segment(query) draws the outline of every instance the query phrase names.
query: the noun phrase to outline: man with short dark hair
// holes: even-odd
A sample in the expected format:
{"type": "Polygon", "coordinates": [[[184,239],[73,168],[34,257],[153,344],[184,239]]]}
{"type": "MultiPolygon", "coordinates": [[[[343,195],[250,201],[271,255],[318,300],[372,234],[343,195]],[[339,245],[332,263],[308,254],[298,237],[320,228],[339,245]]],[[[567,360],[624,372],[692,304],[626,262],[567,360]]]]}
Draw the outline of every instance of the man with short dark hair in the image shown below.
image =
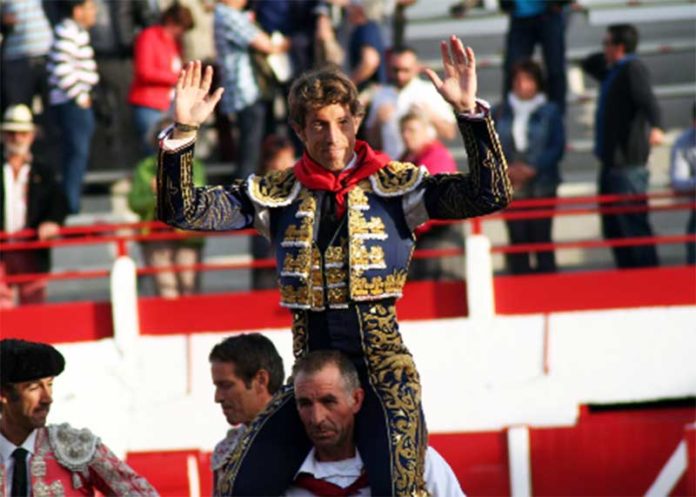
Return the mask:
{"type": "MultiPolygon", "coordinates": [[[[487,107],[476,100],[477,82],[473,50],[454,36],[440,45],[445,79],[428,69],[427,74],[441,95],[454,109],[469,157],[469,174],[428,175],[426,167],[392,161],[355,137],[364,114],[354,83],[336,68],[323,68],[301,75],[292,85],[288,101],[290,123],[305,147],[305,154],[292,169],[249,178],[226,186],[195,188],[191,182],[191,163],[197,127],[207,118],[222,95],[222,88],[209,95],[213,69],[203,72],[200,62],[192,62],[180,75],[175,101],[177,125],[163,141],[158,174],[158,218],[172,225],[193,230],[227,230],[254,227],[273,242],[278,268],[281,305],[293,310],[293,351],[298,358],[313,350],[330,349],[346,352],[357,367],[366,396],[355,435],[371,476],[370,485],[375,495],[422,495],[425,491],[423,478],[427,433],[421,409],[421,388],[415,364],[398,330],[395,305],[405,285],[415,229],[430,219],[458,219],[482,215],[504,208],[510,200],[511,190],[506,165],[487,107]]],[[[239,450],[232,454],[223,483],[224,495],[277,495],[286,489],[310,448],[294,407],[292,388],[281,389],[265,411],[252,422],[239,450]]]]}
{"type": "MultiPolygon", "coordinates": [[[[603,40],[603,53],[594,54],[583,60],[583,69],[591,76],[601,82],[595,120],[595,139],[594,152],[601,164],[599,179],[599,193],[603,195],[638,195],[647,193],[649,178],[648,162],[650,147],[662,143],[663,137],[659,105],[651,87],[649,73],[646,67],[636,54],[639,36],[635,26],[627,24],[616,24],[608,27],[603,40]]],[[[604,239],[615,239],[654,236],[648,217],[648,211],[601,215],[604,239]]],[[[654,245],[612,247],[616,265],[620,268],[632,268],[658,265],[657,251],[654,245]]],[[[647,200],[636,200],[610,205],[642,208],[647,207],[647,200]]]]}
{"type": "Polygon", "coordinates": [[[158,495],[148,482],[115,456],[96,436],[86,429],[76,429],[65,423],[58,425],[45,425],[52,402],[53,381],[64,369],[65,361],[61,353],[51,345],[14,339],[0,340],[0,403],[2,415],[0,419],[0,496],[59,496],[70,497],[99,495],[154,497],[158,495]]]}
{"type": "MultiPolygon", "coordinates": [[[[295,480],[284,494],[289,497],[308,497],[318,495],[351,495],[366,496],[373,495],[370,486],[370,476],[366,471],[359,451],[354,442],[355,417],[362,407],[365,393],[361,387],[358,373],[350,359],[338,351],[313,351],[298,360],[293,368],[293,378],[297,410],[313,447],[295,476],[295,480]]],[[[464,497],[458,482],[447,462],[433,449],[429,447],[426,454],[424,478],[428,495],[435,497],[464,497]]]]}
{"type": "Polygon", "coordinates": [[[281,386],[284,378],[283,361],[272,342],[266,336],[256,333],[231,336],[214,346],[209,355],[212,380],[215,386],[215,402],[220,404],[225,417],[232,427],[225,438],[217,444],[213,452],[211,463],[214,475],[214,494],[218,495],[218,480],[229,456],[243,436],[249,424],[265,407],[281,386]]]}

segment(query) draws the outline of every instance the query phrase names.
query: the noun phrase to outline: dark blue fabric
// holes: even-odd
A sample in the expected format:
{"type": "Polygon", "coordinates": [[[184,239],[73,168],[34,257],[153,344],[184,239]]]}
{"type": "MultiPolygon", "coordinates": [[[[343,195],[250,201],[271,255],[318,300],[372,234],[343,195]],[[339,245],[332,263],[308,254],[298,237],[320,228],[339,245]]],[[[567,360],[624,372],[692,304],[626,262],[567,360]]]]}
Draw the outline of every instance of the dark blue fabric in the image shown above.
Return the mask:
{"type": "Polygon", "coordinates": [[[272,34],[274,31],[278,31],[285,35],[289,34],[292,28],[291,5],[295,3],[288,0],[256,0],[254,10],[256,14],[256,18],[258,23],[266,33],[272,34]]]}
{"type": "MultiPolygon", "coordinates": [[[[550,11],[540,15],[522,18],[513,16],[510,17],[510,25],[506,40],[505,73],[508,79],[515,62],[532,57],[535,45],[541,44],[543,57],[547,75],[547,93],[550,100],[556,103],[560,110],[564,115],[566,107],[566,63],[565,20],[563,12],[550,11]]],[[[503,99],[510,88],[510,81],[505,81],[503,99]]]]}
{"type": "Polygon", "coordinates": [[[73,101],[54,106],[55,113],[61,133],[62,156],[62,183],[70,213],[79,213],[83,179],[88,164],[92,137],[95,129],[95,118],[91,108],[82,108],[73,101]]]}
{"type": "MultiPolygon", "coordinates": [[[[649,172],[645,166],[635,166],[637,167],[603,168],[599,174],[600,194],[623,194],[630,195],[645,194],[648,186],[649,172]]],[[[649,220],[647,212],[635,212],[637,213],[605,214],[601,215],[603,235],[605,239],[613,239],[654,236],[649,220]]],[[[629,268],[655,266],[659,264],[655,245],[640,245],[642,246],[614,247],[612,249],[616,265],[620,268],[629,268]]],[[[612,203],[611,206],[621,207],[640,206],[647,206],[647,200],[640,200],[620,203],[612,203]]]]}
{"type": "MultiPolygon", "coordinates": [[[[381,246],[384,252],[385,269],[368,269],[364,271],[363,276],[369,279],[378,276],[385,278],[398,269],[407,270],[412,248],[414,244],[412,235],[404,219],[401,196],[385,198],[372,193],[366,193],[370,208],[364,212],[367,219],[377,217],[383,221],[387,237],[385,240],[373,239],[364,240],[365,247],[368,251],[374,246],[381,246]]],[[[287,254],[296,257],[299,251],[299,247],[288,246],[284,247],[280,244],[288,227],[297,223],[296,214],[301,202],[297,200],[289,206],[272,210],[272,231],[271,235],[272,243],[276,251],[276,262],[278,268],[282,268],[287,254]]],[[[279,276],[279,285],[289,285],[297,288],[300,283],[300,278],[295,276],[279,276]]],[[[337,236],[333,237],[333,233],[327,230],[327,236],[334,238],[333,246],[342,238],[347,238],[348,234],[347,222],[343,222],[337,236]]],[[[321,248],[329,244],[327,240],[316,240],[321,248]]],[[[324,195],[320,192],[318,202],[321,207],[324,195]]],[[[324,230],[317,230],[315,225],[315,239],[324,230]]]]}
{"type": "MultiPolygon", "coordinates": [[[[509,238],[511,244],[548,243],[552,242],[552,218],[514,220],[505,221],[509,238]]],[[[555,251],[550,251],[510,253],[505,256],[508,271],[512,274],[547,273],[556,271],[555,251]]]]}
{"type": "Polygon", "coordinates": [[[527,191],[520,195],[516,192],[516,197],[546,197],[553,196],[556,188],[561,180],[559,165],[565,150],[565,131],[562,116],[558,108],[552,101],[541,106],[531,114],[528,125],[528,149],[523,154],[516,150],[512,130],[514,116],[510,106],[507,102],[499,106],[494,107],[492,113],[503,150],[508,161],[520,160],[534,167],[538,174],[529,182],[527,191]]]}
{"type": "Polygon", "coordinates": [[[349,59],[351,69],[355,69],[360,63],[362,48],[366,46],[373,47],[380,54],[380,63],[378,68],[372,77],[359,85],[358,89],[362,91],[370,82],[382,83],[386,83],[387,79],[386,69],[384,44],[381,32],[377,23],[370,21],[362,25],[356,27],[351,34],[349,45],[349,59]]]}
{"type": "Polygon", "coordinates": [[[612,83],[618,74],[621,67],[628,62],[636,58],[636,55],[627,55],[619,61],[609,70],[601,84],[595,118],[595,141],[594,154],[599,160],[603,160],[604,154],[604,138],[606,98],[612,83]]]}
{"type": "Polygon", "coordinates": [[[153,140],[154,133],[158,130],[154,129],[162,119],[165,114],[161,110],[149,107],[135,105],[131,105],[134,126],[141,146],[141,153],[145,156],[150,156],[156,154],[157,150],[154,145],[153,140]]]}

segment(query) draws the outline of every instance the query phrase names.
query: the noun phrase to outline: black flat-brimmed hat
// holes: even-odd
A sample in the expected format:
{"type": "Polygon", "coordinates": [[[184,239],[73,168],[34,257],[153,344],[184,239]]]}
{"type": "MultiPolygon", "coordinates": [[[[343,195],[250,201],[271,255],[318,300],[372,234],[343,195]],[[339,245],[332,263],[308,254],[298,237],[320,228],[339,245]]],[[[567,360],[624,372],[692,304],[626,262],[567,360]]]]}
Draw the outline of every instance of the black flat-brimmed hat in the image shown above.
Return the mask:
{"type": "Polygon", "coordinates": [[[16,339],[2,339],[0,343],[0,383],[4,385],[10,383],[17,383],[36,380],[43,378],[57,376],[64,370],[65,362],[63,355],[51,345],[16,339]]]}

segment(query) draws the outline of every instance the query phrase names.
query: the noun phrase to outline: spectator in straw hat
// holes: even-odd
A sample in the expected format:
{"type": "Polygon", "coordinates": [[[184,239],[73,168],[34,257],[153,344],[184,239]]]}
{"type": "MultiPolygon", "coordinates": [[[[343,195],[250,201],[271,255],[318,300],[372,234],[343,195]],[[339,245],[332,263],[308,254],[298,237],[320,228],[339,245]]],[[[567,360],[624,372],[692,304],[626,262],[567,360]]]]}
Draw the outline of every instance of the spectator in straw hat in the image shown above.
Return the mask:
{"type": "MultiPolygon", "coordinates": [[[[64,220],[67,213],[67,205],[61,189],[56,182],[50,169],[32,161],[31,148],[35,138],[36,130],[31,112],[27,106],[20,104],[8,107],[0,127],[2,136],[3,170],[0,180],[0,231],[10,234],[27,229],[37,230],[34,238],[43,241],[58,235],[60,225],[64,220]]],[[[0,274],[14,275],[25,273],[44,273],[50,270],[50,248],[16,251],[4,250],[0,254],[0,274]]],[[[0,307],[12,306],[17,299],[21,304],[40,303],[45,299],[46,287],[46,279],[41,279],[19,283],[13,290],[2,284],[0,290],[0,307]]]]}

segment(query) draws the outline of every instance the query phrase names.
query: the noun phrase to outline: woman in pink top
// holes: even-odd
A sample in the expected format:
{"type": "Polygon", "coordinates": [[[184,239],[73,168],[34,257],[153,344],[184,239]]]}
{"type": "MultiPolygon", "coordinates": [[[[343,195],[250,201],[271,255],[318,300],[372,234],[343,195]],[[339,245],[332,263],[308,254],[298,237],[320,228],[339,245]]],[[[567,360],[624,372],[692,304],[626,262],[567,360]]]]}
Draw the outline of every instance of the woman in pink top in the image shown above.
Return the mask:
{"type": "Polygon", "coordinates": [[[156,126],[170,107],[179,73],[182,67],[181,41],[184,34],[194,26],[193,18],[189,9],[176,2],[163,12],[160,24],[144,29],[137,37],[134,50],[134,79],[130,89],[128,100],[132,107],[134,123],[144,154],[149,155],[154,153],[151,136],[156,126]]]}
{"type": "MultiPolygon", "coordinates": [[[[425,114],[414,112],[409,112],[400,119],[400,130],[405,149],[402,161],[426,166],[430,174],[449,173],[457,172],[457,166],[450,152],[436,137],[435,131],[425,114]]],[[[413,260],[409,272],[409,278],[413,280],[443,280],[464,279],[464,266],[462,256],[452,257],[439,257],[413,260]]],[[[461,224],[439,224],[427,223],[416,231],[417,239],[415,249],[437,249],[450,248],[464,249],[464,240],[461,224]]]]}

